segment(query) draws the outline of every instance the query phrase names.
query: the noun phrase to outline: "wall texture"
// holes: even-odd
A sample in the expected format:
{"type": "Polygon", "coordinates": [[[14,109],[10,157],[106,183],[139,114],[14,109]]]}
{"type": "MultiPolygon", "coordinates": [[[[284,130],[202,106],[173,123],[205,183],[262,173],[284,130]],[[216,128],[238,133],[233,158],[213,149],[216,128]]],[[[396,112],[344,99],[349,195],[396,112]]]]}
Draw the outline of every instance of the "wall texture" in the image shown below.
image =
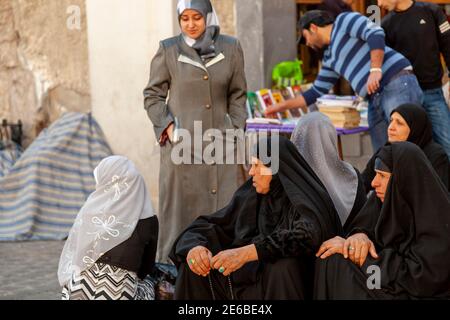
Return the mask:
{"type": "Polygon", "coordinates": [[[56,119],[62,110],[89,111],[90,105],[89,72],[86,24],[84,5],[84,0],[0,0],[0,119],[4,118],[15,122],[20,118],[24,123],[26,146],[34,137],[32,127],[38,108],[43,106],[51,121],[56,119]],[[69,16],[66,9],[72,5],[76,5],[80,10],[81,29],[69,30],[66,23],[69,16]]]}
{"type": "Polygon", "coordinates": [[[221,33],[234,36],[236,35],[236,25],[235,0],[211,0],[212,3],[218,15],[221,27],[221,33]]]}
{"type": "Polygon", "coordinates": [[[144,109],[143,98],[143,91],[149,79],[150,63],[159,46],[159,41],[172,36],[174,31],[175,8],[172,1],[140,0],[134,0],[129,2],[122,0],[87,0],[90,76],[93,114],[100,124],[115,154],[125,155],[134,162],[145,178],[155,206],[157,209],[159,166],[159,147],[156,143],[152,125],[144,109]]]}

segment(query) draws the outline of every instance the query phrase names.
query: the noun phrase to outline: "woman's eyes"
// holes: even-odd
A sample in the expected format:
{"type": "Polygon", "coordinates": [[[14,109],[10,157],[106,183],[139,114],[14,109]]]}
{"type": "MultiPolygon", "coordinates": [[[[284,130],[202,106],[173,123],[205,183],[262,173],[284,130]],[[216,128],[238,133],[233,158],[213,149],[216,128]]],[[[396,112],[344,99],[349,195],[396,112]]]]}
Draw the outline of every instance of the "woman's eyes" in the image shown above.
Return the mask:
{"type": "Polygon", "coordinates": [[[406,124],[394,119],[391,119],[390,122],[390,124],[394,123],[398,126],[405,126],[406,124]]]}
{"type": "MultiPolygon", "coordinates": [[[[200,15],[192,17],[193,20],[198,21],[202,19],[203,17],[200,15]]],[[[191,19],[189,18],[191,17],[183,16],[181,18],[182,21],[187,22],[191,19]]]]}

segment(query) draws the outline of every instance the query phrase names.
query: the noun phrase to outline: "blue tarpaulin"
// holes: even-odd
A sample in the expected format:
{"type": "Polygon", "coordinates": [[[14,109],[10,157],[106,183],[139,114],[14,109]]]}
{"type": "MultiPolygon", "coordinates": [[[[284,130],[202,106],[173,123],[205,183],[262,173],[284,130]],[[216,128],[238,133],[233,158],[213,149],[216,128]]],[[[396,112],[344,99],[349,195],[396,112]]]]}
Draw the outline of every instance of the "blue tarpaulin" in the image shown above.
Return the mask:
{"type": "Polygon", "coordinates": [[[78,212],[87,198],[95,189],[95,183],[93,171],[99,162],[113,153],[107,143],[99,126],[90,114],[74,113],[67,113],[48,128],[44,130],[14,164],[6,175],[0,179],[0,241],[43,240],[61,240],[66,238],[78,212]]]}

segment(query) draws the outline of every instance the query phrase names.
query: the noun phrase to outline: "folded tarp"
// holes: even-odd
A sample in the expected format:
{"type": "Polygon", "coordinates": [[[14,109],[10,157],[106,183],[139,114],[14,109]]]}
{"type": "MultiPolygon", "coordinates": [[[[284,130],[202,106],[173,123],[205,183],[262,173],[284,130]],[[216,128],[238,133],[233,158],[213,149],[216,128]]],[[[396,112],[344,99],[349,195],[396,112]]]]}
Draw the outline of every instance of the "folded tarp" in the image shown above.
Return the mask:
{"type": "Polygon", "coordinates": [[[7,143],[0,142],[0,178],[5,176],[8,173],[11,168],[20,157],[22,153],[22,149],[19,145],[12,141],[8,141],[7,143]]]}
{"type": "Polygon", "coordinates": [[[61,240],[66,238],[78,212],[89,195],[95,188],[93,170],[102,159],[111,155],[111,150],[107,143],[99,126],[90,114],[72,113],[67,113],[39,135],[4,177],[0,178],[0,241],[45,240],[61,240]]]}

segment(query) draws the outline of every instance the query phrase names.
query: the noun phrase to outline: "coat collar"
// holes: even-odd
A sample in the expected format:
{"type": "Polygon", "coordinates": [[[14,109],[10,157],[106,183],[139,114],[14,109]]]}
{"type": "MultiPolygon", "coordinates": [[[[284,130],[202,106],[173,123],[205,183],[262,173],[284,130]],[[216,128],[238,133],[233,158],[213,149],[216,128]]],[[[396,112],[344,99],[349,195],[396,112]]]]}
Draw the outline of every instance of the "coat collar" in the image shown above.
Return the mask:
{"type": "Polygon", "coordinates": [[[194,49],[188,46],[185,42],[182,35],[180,34],[177,41],[180,53],[178,59],[179,62],[186,63],[201,69],[207,72],[207,68],[208,68],[216,64],[225,59],[225,55],[223,53],[221,46],[221,42],[219,41],[216,42],[216,56],[210,60],[205,64],[194,49]]]}

